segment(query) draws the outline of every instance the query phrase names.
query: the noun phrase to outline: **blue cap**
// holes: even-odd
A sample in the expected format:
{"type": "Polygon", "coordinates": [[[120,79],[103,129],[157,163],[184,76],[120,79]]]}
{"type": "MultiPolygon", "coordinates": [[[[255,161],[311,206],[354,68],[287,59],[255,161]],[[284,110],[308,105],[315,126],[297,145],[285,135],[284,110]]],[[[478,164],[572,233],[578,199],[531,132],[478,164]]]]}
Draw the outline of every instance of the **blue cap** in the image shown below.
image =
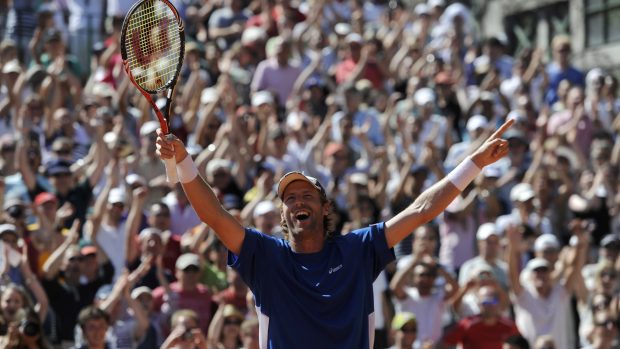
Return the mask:
{"type": "Polygon", "coordinates": [[[47,176],[52,176],[62,174],[68,174],[72,173],[70,168],[71,164],[70,162],[63,160],[54,159],[47,163],[45,172],[47,176]]]}

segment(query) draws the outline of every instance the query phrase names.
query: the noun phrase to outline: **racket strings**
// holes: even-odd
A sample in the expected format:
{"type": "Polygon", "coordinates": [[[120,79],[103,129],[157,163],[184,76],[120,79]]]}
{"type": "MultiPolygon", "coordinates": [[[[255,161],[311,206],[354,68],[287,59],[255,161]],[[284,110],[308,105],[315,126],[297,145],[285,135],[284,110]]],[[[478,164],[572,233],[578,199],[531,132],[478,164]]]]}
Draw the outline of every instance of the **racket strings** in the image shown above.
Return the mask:
{"type": "Polygon", "coordinates": [[[181,40],[176,17],[170,8],[160,1],[148,1],[136,9],[129,20],[126,34],[127,44],[127,54],[130,68],[136,82],[144,89],[153,91],[162,89],[172,81],[176,73],[177,66],[181,56],[181,40]]]}

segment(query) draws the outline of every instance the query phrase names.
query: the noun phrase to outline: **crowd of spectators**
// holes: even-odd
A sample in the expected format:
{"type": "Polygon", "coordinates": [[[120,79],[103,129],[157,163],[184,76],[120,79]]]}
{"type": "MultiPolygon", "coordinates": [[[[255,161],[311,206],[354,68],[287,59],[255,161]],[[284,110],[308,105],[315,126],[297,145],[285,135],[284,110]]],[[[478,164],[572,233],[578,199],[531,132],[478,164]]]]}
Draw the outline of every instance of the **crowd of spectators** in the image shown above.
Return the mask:
{"type": "MultiPolygon", "coordinates": [[[[274,187],[285,172],[298,169],[321,180],[333,202],[333,222],[341,233],[392,217],[479,146],[507,117],[517,121],[506,135],[511,153],[485,170],[438,218],[420,228],[395,248],[398,260],[375,280],[375,348],[536,348],[541,349],[618,348],[620,248],[620,139],[620,103],[617,77],[599,68],[585,70],[572,65],[570,37],[558,34],[550,44],[512,52],[502,35],[482,37],[468,6],[453,0],[430,0],[426,2],[322,0],[175,0],[186,29],[185,59],[173,104],[171,129],[184,143],[223,205],[245,225],[284,239],[274,187]]],[[[120,59],[119,38],[122,19],[134,1],[44,0],[0,1],[0,203],[3,209],[0,219],[0,347],[10,348],[258,348],[259,330],[251,293],[236,272],[227,266],[227,252],[208,227],[199,220],[180,187],[167,184],[163,165],[155,153],[155,131],[158,127],[149,104],[128,81],[120,59]]]]}

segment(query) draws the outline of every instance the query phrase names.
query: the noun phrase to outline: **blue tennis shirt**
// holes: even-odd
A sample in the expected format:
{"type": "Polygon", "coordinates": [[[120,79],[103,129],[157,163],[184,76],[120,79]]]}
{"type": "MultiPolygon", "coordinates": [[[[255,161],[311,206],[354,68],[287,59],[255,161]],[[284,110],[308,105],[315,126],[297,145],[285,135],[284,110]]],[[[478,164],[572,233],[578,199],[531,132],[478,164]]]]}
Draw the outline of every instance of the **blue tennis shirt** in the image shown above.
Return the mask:
{"type": "Polygon", "coordinates": [[[247,227],[239,257],[229,251],[228,264],[239,271],[240,275],[253,292],[259,317],[261,348],[288,349],[371,348],[374,333],[373,282],[386,265],[395,259],[394,251],[387,246],[384,223],[379,223],[326,241],[322,251],[309,254],[294,253],[287,240],[277,239],[247,227]]]}

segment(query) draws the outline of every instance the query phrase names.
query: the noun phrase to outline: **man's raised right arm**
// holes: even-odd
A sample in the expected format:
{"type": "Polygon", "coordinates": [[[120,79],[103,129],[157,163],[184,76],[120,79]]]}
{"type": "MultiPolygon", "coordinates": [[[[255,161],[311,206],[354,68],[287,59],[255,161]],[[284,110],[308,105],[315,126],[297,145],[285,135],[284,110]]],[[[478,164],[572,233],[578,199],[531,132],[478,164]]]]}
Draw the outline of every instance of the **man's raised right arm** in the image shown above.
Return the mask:
{"type": "Polygon", "coordinates": [[[163,159],[175,158],[177,163],[177,170],[179,178],[188,199],[197,214],[203,222],[212,228],[225,246],[234,254],[239,255],[245,235],[245,231],[242,225],[222,207],[217,197],[209,185],[199,176],[197,171],[182,142],[175,137],[173,140],[167,140],[165,135],[158,128],[157,132],[158,136],[156,143],[158,155],[163,159]]]}

